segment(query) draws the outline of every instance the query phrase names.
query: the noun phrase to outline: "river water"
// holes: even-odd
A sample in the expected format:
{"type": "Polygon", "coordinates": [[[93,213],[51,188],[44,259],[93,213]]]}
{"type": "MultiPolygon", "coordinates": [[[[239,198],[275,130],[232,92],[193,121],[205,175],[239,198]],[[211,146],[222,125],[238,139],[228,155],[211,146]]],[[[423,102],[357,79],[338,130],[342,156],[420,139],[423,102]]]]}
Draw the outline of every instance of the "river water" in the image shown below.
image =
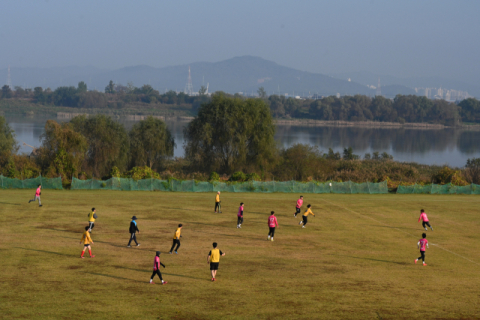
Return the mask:
{"type": "MultiPolygon", "coordinates": [[[[458,167],[463,167],[469,158],[480,157],[480,131],[470,131],[463,129],[427,129],[370,128],[352,127],[322,127],[279,125],[274,138],[281,146],[288,147],[296,143],[315,145],[323,152],[328,152],[328,148],[332,148],[336,152],[342,152],[345,147],[352,147],[354,152],[363,158],[365,153],[386,152],[392,155],[396,161],[421,163],[426,164],[448,165],[458,167]]],[[[40,137],[44,130],[44,125],[47,118],[6,117],[10,126],[15,132],[17,140],[21,146],[20,152],[31,152],[31,147],[21,145],[24,142],[35,147],[41,146],[40,137]]],[[[174,154],[177,158],[184,155],[184,149],[183,129],[188,122],[176,121],[167,121],[167,125],[172,132],[177,145],[174,154]]],[[[135,121],[121,121],[127,129],[131,129],[135,121]]]]}

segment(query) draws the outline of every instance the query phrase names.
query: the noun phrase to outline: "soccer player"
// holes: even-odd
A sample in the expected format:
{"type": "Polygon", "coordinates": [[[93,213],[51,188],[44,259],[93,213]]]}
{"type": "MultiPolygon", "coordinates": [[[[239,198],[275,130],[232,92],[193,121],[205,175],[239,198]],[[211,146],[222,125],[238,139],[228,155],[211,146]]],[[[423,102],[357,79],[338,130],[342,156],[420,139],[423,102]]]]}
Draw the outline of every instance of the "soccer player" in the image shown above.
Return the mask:
{"type": "Polygon", "coordinates": [[[127,247],[131,247],[131,241],[134,240],[137,246],[141,245],[137,242],[136,235],[136,231],[140,232],[137,225],[136,220],[137,219],[135,215],[134,217],[133,215],[132,220],[130,223],[129,231],[131,234],[130,240],[129,241],[127,247]]]}
{"type": "Polygon", "coordinates": [[[237,217],[237,228],[241,228],[241,224],[243,223],[243,216],[244,206],[244,202],[240,203],[240,206],[238,210],[237,217]]]}
{"type": "Polygon", "coordinates": [[[160,266],[164,266],[162,267],[165,268],[165,265],[164,264],[160,262],[160,258],[159,257],[161,253],[160,251],[156,251],[156,255],[154,259],[154,261],[153,272],[150,280],[150,284],[154,284],[153,279],[155,275],[158,275],[162,283],[162,285],[167,284],[168,282],[163,280],[160,270],[160,266]]]}
{"type": "Polygon", "coordinates": [[[419,223],[421,219],[422,221],[422,225],[425,230],[427,230],[426,225],[431,228],[432,232],[433,231],[433,227],[430,224],[427,215],[424,210],[425,209],[421,209],[420,213],[421,213],[419,218],[418,221],[419,223]]]}
{"type": "Polygon", "coordinates": [[[417,246],[420,250],[420,252],[421,256],[415,260],[415,265],[419,259],[422,259],[423,263],[423,266],[427,266],[427,264],[425,262],[425,249],[429,247],[428,245],[428,241],[426,238],[426,233],[423,233],[422,235],[422,239],[419,240],[417,244],[417,246]]]}
{"type": "Polygon", "coordinates": [[[173,238],[173,243],[171,248],[169,252],[171,255],[174,250],[177,255],[178,253],[177,251],[180,246],[180,238],[182,237],[181,234],[182,224],[179,224],[178,227],[175,232],[173,238]],[[177,245],[175,251],[174,249],[175,245],[177,245]]]}
{"type": "Polygon", "coordinates": [[[96,256],[92,255],[90,243],[91,244],[95,243],[91,239],[89,231],[89,226],[86,226],[85,228],[85,232],[84,232],[81,240],[80,243],[84,242],[84,247],[82,252],[81,255],[82,260],[84,257],[85,250],[88,248],[89,253],[91,258],[92,258],[96,256]]]}
{"type": "Polygon", "coordinates": [[[94,227],[94,223],[97,217],[96,213],[96,209],[94,208],[92,208],[92,211],[88,214],[89,222],[89,231],[92,232],[92,230],[94,227]]]}
{"type": "Polygon", "coordinates": [[[220,197],[220,191],[218,191],[216,196],[215,203],[215,213],[217,213],[217,207],[218,209],[218,213],[223,213],[219,210],[221,210],[221,206],[220,202],[221,204],[220,197]]]}
{"type": "Polygon", "coordinates": [[[299,225],[303,224],[302,228],[304,228],[308,221],[308,215],[311,214],[314,216],[316,215],[311,211],[311,204],[307,205],[307,209],[303,215],[303,217],[302,215],[303,220],[299,222],[299,225]]]}
{"type": "Polygon", "coordinates": [[[41,190],[42,186],[39,184],[36,190],[35,196],[34,199],[30,200],[29,201],[30,204],[33,200],[34,201],[38,200],[39,206],[40,207],[42,207],[40,196],[41,196],[41,190]]]}
{"type": "Polygon", "coordinates": [[[215,241],[213,244],[213,248],[209,253],[207,259],[207,263],[209,263],[212,277],[212,281],[216,281],[216,272],[217,274],[219,264],[220,256],[225,256],[225,253],[218,249],[217,248],[217,244],[215,241]]]}
{"type": "Polygon", "coordinates": [[[296,212],[294,213],[294,217],[295,217],[301,212],[301,208],[303,204],[303,196],[299,196],[301,197],[297,200],[296,207],[296,212]]]}
{"type": "Polygon", "coordinates": [[[268,221],[269,231],[267,239],[268,240],[274,241],[273,238],[274,240],[275,227],[278,227],[278,223],[274,211],[271,211],[271,215],[269,216],[268,221]]]}

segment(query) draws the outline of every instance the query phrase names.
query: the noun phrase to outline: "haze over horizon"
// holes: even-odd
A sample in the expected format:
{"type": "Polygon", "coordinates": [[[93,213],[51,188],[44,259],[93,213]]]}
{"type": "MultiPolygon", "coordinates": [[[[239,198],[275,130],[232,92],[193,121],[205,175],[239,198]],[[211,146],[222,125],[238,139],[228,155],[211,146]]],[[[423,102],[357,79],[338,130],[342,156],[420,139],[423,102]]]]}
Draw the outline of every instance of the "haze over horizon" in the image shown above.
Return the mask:
{"type": "Polygon", "coordinates": [[[480,7],[479,1],[404,1],[395,3],[378,1],[303,1],[299,3],[288,1],[245,1],[234,3],[220,1],[198,2],[181,1],[169,2],[148,1],[136,2],[107,0],[102,2],[86,1],[79,3],[54,0],[42,1],[22,1],[4,0],[1,7],[4,14],[0,22],[0,37],[4,49],[0,53],[0,69],[8,67],[39,67],[92,66],[111,70],[128,66],[143,65],[163,67],[203,61],[216,62],[243,55],[257,56],[293,68],[314,73],[335,74],[363,71],[399,77],[439,76],[480,85],[480,66],[477,62],[480,44],[475,41],[480,25],[477,17],[480,7]]]}

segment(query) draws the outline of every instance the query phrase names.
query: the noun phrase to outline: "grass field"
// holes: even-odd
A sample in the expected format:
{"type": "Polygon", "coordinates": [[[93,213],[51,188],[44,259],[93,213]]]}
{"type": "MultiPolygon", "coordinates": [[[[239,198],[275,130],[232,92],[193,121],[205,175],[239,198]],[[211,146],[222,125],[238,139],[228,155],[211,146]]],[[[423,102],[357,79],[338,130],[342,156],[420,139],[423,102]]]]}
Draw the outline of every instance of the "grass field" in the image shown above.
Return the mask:
{"type": "Polygon", "coordinates": [[[222,193],[222,214],[213,214],[214,194],[100,191],[60,191],[42,190],[43,207],[28,203],[35,190],[0,190],[0,318],[5,319],[427,319],[480,318],[480,218],[479,214],[480,196],[393,195],[305,195],[305,205],[310,203],[316,218],[310,217],[307,228],[302,229],[293,215],[297,194],[222,193]],[[435,231],[427,231],[430,248],[426,252],[427,266],[412,263],[419,255],[416,245],[424,230],[417,221],[421,207],[425,209],[435,231]],[[94,258],[79,259],[83,246],[79,244],[83,229],[87,224],[87,213],[96,206],[98,217],[92,234],[94,258]],[[226,254],[221,260],[216,282],[212,282],[206,258],[214,240],[226,254]],[[161,260],[167,267],[161,270],[167,285],[148,285],[156,249],[162,251],[161,260]],[[129,222],[133,214],[137,216],[140,247],[127,248],[129,222]],[[274,242],[267,241],[267,219],[271,210],[275,210],[279,223],[274,242]],[[184,223],[179,255],[168,255],[177,223],[184,223]],[[241,230],[236,228],[236,213],[240,201],[245,202],[245,220],[241,230]]]}

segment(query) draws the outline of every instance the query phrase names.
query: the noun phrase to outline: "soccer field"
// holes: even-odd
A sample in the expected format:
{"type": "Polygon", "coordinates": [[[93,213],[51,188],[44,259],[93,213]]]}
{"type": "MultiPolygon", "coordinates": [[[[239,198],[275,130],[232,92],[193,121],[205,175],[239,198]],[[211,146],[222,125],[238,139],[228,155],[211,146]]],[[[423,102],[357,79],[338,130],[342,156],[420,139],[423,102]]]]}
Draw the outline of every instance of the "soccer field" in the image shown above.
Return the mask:
{"type": "Polygon", "coordinates": [[[221,193],[222,213],[213,214],[215,194],[101,191],[64,191],[42,190],[42,207],[28,202],[35,190],[0,190],[0,318],[7,319],[385,319],[480,318],[480,197],[456,195],[362,195],[304,194],[304,208],[311,203],[315,217],[310,216],[305,230],[298,225],[301,217],[293,218],[297,194],[221,193]],[[98,218],[92,233],[94,258],[79,259],[83,246],[79,242],[87,222],[87,215],[92,207],[96,207],[98,218]],[[420,255],[416,245],[424,231],[417,221],[423,207],[435,231],[426,231],[430,246],[426,253],[426,267],[413,262],[420,255]],[[221,258],[216,282],[212,282],[206,258],[214,240],[226,255],[221,258]],[[149,284],[155,253],[161,250],[162,274],[168,285],[149,284]],[[133,215],[137,217],[139,247],[127,248],[129,224],[133,215]],[[181,245],[178,255],[168,255],[177,223],[183,223],[181,245]],[[267,218],[274,209],[279,223],[274,242],[267,241],[267,218]],[[240,201],[245,203],[244,222],[241,229],[236,229],[236,215],[240,201]]]}

